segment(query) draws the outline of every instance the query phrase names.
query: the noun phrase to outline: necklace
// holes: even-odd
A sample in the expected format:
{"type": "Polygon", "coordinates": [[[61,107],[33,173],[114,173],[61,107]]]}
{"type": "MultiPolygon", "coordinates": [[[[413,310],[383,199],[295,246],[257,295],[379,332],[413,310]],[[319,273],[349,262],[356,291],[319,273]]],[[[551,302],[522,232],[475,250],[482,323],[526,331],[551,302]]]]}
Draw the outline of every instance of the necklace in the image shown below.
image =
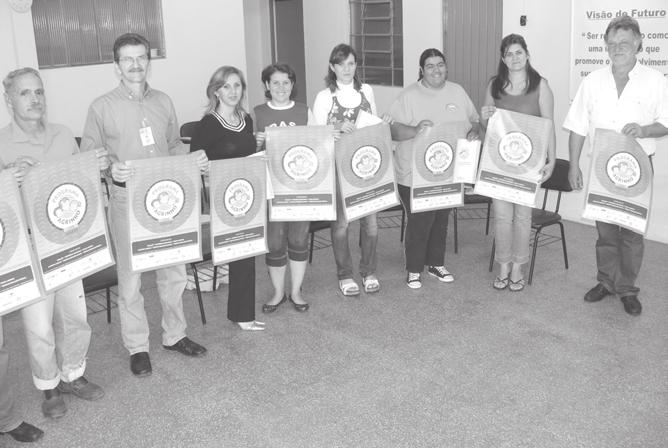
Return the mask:
{"type": "Polygon", "coordinates": [[[228,115],[220,112],[219,111],[219,115],[223,118],[223,120],[231,125],[235,126],[239,124],[240,120],[237,112],[235,111],[228,115]]]}

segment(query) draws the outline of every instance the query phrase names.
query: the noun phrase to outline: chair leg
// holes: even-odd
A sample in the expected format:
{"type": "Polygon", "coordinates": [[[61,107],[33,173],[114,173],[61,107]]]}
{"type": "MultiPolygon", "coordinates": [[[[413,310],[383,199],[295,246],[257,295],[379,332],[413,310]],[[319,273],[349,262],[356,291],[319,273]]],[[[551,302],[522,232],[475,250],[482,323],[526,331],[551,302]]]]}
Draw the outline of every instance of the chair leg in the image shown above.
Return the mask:
{"type": "Polygon", "coordinates": [[[495,249],[495,239],[493,239],[492,249],[491,251],[489,265],[489,272],[492,272],[493,270],[494,265],[495,249]]]}
{"type": "Polygon", "coordinates": [[[200,311],[202,323],[206,325],[206,319],[203,304],[201,293],[200,285],[197,271],[195,263],[191,263],[191,268],[193,272],[193,276],[195,281],[196,290],[200,311]]]}
{"type": "Polygon", "coordinates": [[[489,235],[489,230],[490,222],[491,202],[488,202],[487,207],[486,227],[486,235],[489,235]]]}
{"type": "Polygon", "coordinates": [[[453,223],[454,245],[454,251],[456,255],[458,252],[458,209],[455,207],[453,210],[453,223]]]}
{"type": "Polygon", "coordinates": [[[106,306],[107,322],[111,324],[111,310],[110,291],[110,287],[106,287],[106,306]]]}
{"type": "Polygon", "coordinates": [[[529,274],[528,283],[530,286],[532,283],[532,279],[534,270],[535,262],[537,251],[539,234],[541,229],[537,229],[535,234],[533,247],[531,259],[530,264],[530,270],[529,274]]]}
{"type": "Polygon", "coordinates": [[[560,225],[562,243],[564,259],[565,269],[569,269],[568,260],[565,237],[564,227],[562,222],[559,222],[559,227],[560,225]]]}

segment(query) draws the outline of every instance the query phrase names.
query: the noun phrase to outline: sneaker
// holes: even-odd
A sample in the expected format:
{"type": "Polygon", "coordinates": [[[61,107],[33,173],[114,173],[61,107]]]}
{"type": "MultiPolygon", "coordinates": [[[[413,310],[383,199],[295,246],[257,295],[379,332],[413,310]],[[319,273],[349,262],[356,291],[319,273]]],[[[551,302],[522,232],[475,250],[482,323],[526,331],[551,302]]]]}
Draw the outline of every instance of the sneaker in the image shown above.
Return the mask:
{"type": "Polygon", "coordinates": [[[454,276],[443,266],[429,266],[428,271],[429,274],[435,277],[440,281],[449,283],[454,281],[454,276]]]}
{"type": "Polygon", "coordinates": [[[409,288],[413,289],[417,289],[421,288],[422,285],[421,280],[421,274],[419,273],[408,272],[407,277],[406,283],[409,288]]]}

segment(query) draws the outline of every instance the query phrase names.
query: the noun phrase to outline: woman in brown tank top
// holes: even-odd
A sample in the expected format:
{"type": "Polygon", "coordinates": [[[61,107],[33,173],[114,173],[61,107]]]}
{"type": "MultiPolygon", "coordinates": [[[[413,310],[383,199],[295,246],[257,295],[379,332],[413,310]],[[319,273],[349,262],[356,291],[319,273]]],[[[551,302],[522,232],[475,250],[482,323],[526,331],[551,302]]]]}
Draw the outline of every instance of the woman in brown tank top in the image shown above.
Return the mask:
{"type": "MultiPolygon", "coordinates": [[[[491,80],[488,86],[485,103],[481,111],[481,117],[484,125],[497,109],[500,108],[553,120],[553,94],[546,80],[531,66],[526,42],[522,36],[511,33],[502,40],[500,48],[500,59],[497,73],[491,80]]],[[[508,288],[512,291],[521,291],[526,286],[521,267],[529,261],[529,246],[532,213],[531,208],[505,201],[494,199],[496,253],[494,258],[499,265],[499,272],[493,283],[494,288],[500,290],[508,288]]],[[[552,126],[552,134],[548,144],[548,155],[546,163],[542,170],[541,183],[550,177],[556,161],[554,124],[552,126]]]]}

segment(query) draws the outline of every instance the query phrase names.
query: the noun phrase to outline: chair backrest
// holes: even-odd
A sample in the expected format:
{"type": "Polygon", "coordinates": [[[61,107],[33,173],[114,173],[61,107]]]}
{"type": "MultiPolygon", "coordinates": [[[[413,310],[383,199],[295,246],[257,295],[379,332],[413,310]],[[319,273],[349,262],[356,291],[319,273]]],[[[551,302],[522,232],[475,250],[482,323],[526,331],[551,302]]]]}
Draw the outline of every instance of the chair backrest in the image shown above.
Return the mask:
{"type": "Polygon", "coordinates": [[[549,191],[558,191],[555,213],[559,211],[560,201],[562,192],[571,192],[572,190],[568,177],[570,162],[564,159],[557,159],[555,165],[553,172],[550,178],[549,178],[541,184],[541,187],[545,189],[542,208],[545,209],[547,202],[549,191]]]}
{"type": "Polygon", "coordinates": [[[199,123],[198,121],[193,121],[191,122],[187,122],[183,124],[180,128],[180,134],[182,142],[189,143],[193,135],[194,134],[199,123]]]}
{"type": "MultiPolygon", "coordinates": [[[[181,141],[186,144],[190,144],[191,139],[196,130],[199,123],[198,121],[190,121],[192,122],[187,122],[181,125],[180,130],[181,141]]],[[[202,184],[202,213],[209,213],[210,208],[209,197],[204,174],[201,176],[202,184]]]]}

